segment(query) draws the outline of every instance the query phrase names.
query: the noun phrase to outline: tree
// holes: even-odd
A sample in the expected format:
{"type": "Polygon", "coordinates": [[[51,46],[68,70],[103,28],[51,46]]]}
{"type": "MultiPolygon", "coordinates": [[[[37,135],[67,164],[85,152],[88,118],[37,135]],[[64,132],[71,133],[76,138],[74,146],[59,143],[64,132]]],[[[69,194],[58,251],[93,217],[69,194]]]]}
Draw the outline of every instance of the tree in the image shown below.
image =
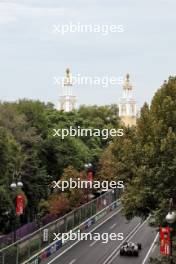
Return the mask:
{"type": "MultiPolygon", "coordinates": [[[[77,188],[70,188],[70,186],[66,192],[66,197],[67,197],[69,201],[70,207],[72,209],[80,205],[84,200],[84,190],[76,187],[77,188]]],[[[78,178],[80,178],[80,173],[75,169],[71,166],[68,166],[68,167],[64,169],[64,172],[61,178],[61,181],[68,181],[69,183],[70,179],[71,179],[77,182],[78,182],[78,178]]]]}
{"type": "Polygon", "coordinates": [[[135,143],[136,149],[134,156],[138,157],[138,160],[136,168],[135,177],[133,177],[132,182],[128,184],[127,189],[123,197],[123,202],[126,214],[131,216],[138,215],[146,217],[149,213],[153,213],[156,216],[157,224],[162,224],[168,209],[168,201],[170,197],[176,198],[176,180],[175,176],[176,168],[176,161],[175,157],[176,149],[176,127],[175,123],[176,119],[176,106],[175,102],[176,98],[176,77],[170,77],[168,81],[164,83],[162,87],[156,93],[152,101],[150,109],[145,104],[141,111],[141,115],[138,121],[136,129],[136,137],[139,141],[135,143]]]}
{"type": "Polygon", "coordinates": [[[54,194],[54,196],[53,194],[49,200],[49,213],[52,215],[56,216],[60,216],[64,214],[69,211],[69,201],[65,196],[64,194],[54,194]]]}

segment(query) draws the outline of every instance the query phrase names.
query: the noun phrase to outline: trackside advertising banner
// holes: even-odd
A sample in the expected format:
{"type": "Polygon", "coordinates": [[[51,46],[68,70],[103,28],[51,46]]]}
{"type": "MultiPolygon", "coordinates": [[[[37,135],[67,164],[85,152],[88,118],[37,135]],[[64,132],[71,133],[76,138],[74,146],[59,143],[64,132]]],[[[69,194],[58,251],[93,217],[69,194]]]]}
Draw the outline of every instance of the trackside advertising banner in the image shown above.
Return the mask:
{"type": "Polygon", "coordinates": [[[18,196],[17,194],[16,201],[16,215],[18,215],[19,216],[23,214],[24,208],[24,196],[20,194],[18,196]]]}
{"type": "Polygon", "coordinates": [[[160,230],[160,252],[162,255],[169,256],[170,254],[170,228],[168,227],[161,227],[160,230]]]}

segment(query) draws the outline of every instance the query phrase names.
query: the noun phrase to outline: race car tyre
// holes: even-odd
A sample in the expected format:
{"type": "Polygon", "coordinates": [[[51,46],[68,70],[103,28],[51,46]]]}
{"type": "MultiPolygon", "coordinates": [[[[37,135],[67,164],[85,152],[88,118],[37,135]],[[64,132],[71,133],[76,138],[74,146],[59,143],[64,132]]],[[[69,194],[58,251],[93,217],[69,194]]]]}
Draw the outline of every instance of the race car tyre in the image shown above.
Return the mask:
{"type": "Polygon", "coordinates": [[[124,256],[124,250],[120,250],[120,256],[124,256]]]}
{"type": "Polygon", "coordinates": [[[138,245],[138,249],[141,250],[142,249],[142,245],[140,243],[136,244],[138,245]]]}

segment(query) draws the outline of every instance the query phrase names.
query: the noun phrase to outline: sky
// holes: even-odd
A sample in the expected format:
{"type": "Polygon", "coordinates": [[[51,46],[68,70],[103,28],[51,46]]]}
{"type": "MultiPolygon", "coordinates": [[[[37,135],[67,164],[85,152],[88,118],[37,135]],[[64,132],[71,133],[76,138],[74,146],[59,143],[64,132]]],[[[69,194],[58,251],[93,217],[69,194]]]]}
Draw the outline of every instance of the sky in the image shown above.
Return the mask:
{"type": "MultiPolygon", "coordinates": [[[[70,68],[73,75],[89,76],[94,77],[114,76],[118,78],[129,73],[134,89],[134,95],[140,108],[146,100],[149,104],[153,96],[157,90],[170,75],[175,75],[176,48],[176,18],[175,14],[176,6],[175,0],[105,0],[4,0],[0,0],[0,101],[13,101],[25,98],[53,102],[57,107],[59,97],[62,91],[61,86],[54,83],[54,77],[63,76],[66,68],[70,68]],[[100,33],[68,33],[64,35],[53,31],[54,25],[68,25],[69,23],[87,25],[122,25],[125,32],[111,32],[105,36],[100,33]]],[[[100,105],[117,103],[122,94],[122,85],[117,84],[104,87],[100,85],[75,85],[72,90],[78,98],[78,105],[86,104],[90,105],[95,104],[100,105]]]]}

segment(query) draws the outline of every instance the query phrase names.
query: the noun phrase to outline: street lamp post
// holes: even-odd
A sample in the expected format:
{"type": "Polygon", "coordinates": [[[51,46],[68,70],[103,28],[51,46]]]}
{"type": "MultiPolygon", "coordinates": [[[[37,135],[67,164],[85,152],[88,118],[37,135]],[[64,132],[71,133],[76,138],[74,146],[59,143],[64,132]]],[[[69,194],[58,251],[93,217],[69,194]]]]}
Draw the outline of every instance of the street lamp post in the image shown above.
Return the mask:
{"type": "MultiPolygon", "coordinates": [[[[14,191],[18,188],[22,188],[23,186],[23,184],[20,177],[20,172],[14,171],[13,176],[13,181],[10,185],[10,188],[14,191]]],[[[14,211],[14,219],[13,228],[14,235],[13,239],[15,243],[16,241],[16,208],[14,211]]]]}
{"type": "Polygon", "coordinates": [[[173,249],[172,240],[172,226],[175,222],[176,220],[176,213],[172,210],[173,206],[173,200],[171,197],[170,202],[169,208],[169,212],[166,216],[166,220],[168,224],[170,227],[170,264],[173,264],[173,252],[172,247],[173,249]]]}
{"type": "MultiPolygon", "coordinates": [[[[90,163],[86,164],[84,166],[87,173],[87,177],[89,172],[91,169],[92,171],[92,164],[90,163]]],[[[89,191],[88,186],[86,192],[87,190],[87,202],[89,202],[89,191]]]]}

